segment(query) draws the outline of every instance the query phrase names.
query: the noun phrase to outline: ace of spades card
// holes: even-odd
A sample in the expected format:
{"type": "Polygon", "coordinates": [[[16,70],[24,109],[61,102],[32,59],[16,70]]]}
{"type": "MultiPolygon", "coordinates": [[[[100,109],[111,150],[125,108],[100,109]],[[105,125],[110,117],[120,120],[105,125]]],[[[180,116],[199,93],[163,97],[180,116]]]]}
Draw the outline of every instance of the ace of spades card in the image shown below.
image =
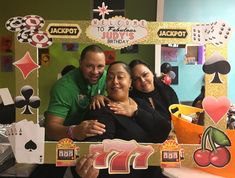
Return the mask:
{"type": "Polygon", "coordinates": [[[37,163],[42,164],[44,161],[44,146],[45,132],[45,128],[41,127],[37,124],[35,124],[31,122],[26,122],[28,123],[16,123],[15,126],[17,134],[15,134],[15,157],[17,162],[20,163],[37,163]]]}
{"type": "MultiPolygon", "coordinates": [[[[8,137],[9,142],[12,148],[13,153],[15,154],[15,137],[18,133],[20,135],[22,131],[20,128],[17,133],[16,125],[15,127],[16,123],[12,123],[11,126],[6,129],[6,134],[8,137]]],[[[32,121],[28,122],[27,121],[26,119],[20,121],[16,124],[21,125],[23,125],[27,123],[28,124],[33,123],[32,121]]]]}

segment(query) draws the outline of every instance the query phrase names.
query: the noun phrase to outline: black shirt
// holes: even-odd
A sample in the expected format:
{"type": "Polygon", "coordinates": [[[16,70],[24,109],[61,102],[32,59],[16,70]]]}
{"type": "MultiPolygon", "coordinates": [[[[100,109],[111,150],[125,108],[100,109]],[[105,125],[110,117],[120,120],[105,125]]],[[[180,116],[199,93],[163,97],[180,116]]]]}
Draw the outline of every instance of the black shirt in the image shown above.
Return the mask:
{"type": "MultiPolygon", "coordinates": [[[[104,139],[112,139],[117,138],[125,140],[130,140],[134,139],[138,142],[153,143],[161,143],[165,141],[171,129],[171,125],[164,117],[164,116],[159,113],[151,107],[143,100],[135,98],[134,100],[138,103],[138,109],[134,117],[131,118],[126,116],[114,114],[107,106],[100,109],[89,111],[85,117],[85,118],[89,119],[93,119],[95,118],[100,122],[106,125],[106,132],[102,135],[98,135],[93,137],[89,137],[83,141],[101,141],[104,139]]],[[[131,174],[124,174],[120,175],[114,174],[108,174],[107,169],[100,170],[99,177],[104,178],[108,177],[109,178],[126,178],[124,177],[133,178],[141,178],[143,177],[154,178],[163,176],[160,167],[156,166],[149,166],[149,168],[145,170],[141,170],[131,169],[131,174]]]]}
{"type": "Polygon", "coordinates": [[[151,107],[151,104],[149,98],[152,98],[155,110],[161,114],[166,120],[171,121],[171,117],[170,113],[168,109],[170,105],[174,104],[178,104],[179,102],[177,95],[173,89],[168,85],[164,84],[163,82],[158,79],[156,79],[154,83],[155,89],[154,91],[147,93],[142,92],[137,90],[133,88],[132,92],[131,90],[130,92],[130,96],[133,97],[137,97],[142,99],[146,101],[151,107]]]}

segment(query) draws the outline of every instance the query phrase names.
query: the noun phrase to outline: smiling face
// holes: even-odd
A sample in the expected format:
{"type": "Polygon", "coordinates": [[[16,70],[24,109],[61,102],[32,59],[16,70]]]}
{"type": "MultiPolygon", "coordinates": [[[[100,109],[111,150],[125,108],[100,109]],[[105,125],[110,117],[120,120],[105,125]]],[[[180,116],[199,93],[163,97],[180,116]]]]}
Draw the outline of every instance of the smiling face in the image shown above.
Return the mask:
{"type": "Polygon", "coordinates": [[[114,101],[125,101],[129,96],[129,89],[131,85],[131,77],[130,75],[124,67],[124,64],[120,63],[118,63],[111,66],[108,71],[106,82],[107,92],[110,99],[114,101]]]}
{"type": "Polygon", "coordinates": [[[80,68],[82,72],[83,76],[88,83],[91,84],[96,84],[102,75],[104,71],[105,65],[105,56],[103,52],[98,52],[88,51],[85,56],[84,59],[80,60],[80,68]]]}
{"type": "Polygon", "coordinates": [[[144,65],[142,64],[137,64],[132,70],[133,86],[134,86],[136,90],[146,93],[150,92],[154,90],[154,76],[150,69],[144,65]]]}

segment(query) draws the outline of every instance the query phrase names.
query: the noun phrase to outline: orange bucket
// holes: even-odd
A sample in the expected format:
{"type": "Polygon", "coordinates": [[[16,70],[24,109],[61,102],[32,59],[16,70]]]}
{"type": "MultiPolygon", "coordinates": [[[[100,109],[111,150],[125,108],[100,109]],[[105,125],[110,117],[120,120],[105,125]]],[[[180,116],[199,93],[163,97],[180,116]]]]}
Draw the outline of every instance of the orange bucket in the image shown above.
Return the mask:
{"type": "Polygon", "coordinates": [[[191,123],[179,117],[179,113],[186,115],[189,115],[198,112],[203,112],[203,109],[198,108],[180,104],[174,104],[169,107],[169,111],[170,111],[173,124],[177,139],[179,144],[199,144],[201,141],[201,137],[203,133],[204,129],[204,127],[196,124],[191,123]],[[174,108],[178,108],[178,111],[173,113],[172,111],[176,109],[174,108]]]}

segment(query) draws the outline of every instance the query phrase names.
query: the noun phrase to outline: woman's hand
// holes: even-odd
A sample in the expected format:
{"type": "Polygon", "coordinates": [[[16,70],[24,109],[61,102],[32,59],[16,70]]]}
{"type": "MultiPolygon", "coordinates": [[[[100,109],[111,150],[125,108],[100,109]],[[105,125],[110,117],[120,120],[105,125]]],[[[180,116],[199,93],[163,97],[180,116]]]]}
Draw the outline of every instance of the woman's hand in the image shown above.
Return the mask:
{"type": "Polygon", "coordinates": [[[79,140],[83,140],[88,137],[99,135],[101,135],[106,131],[105,129],[105,125],[101,123],[96,120],[86,120],[80,123],[80,124],[75,126],[72,130],[72,137],[75,139],[79,140]]]}
{"type": "Polygon", "coordinates": [[[115,113],[113,114],[124,115],[130,117],[132,117],[134,114],[136,110],[137,112],[138,107],[136,102],[132,99],[130,97],[129,104],[124,104],[120,103],[110,102],[108,105],[110,109],[115,113]]]}
{"type": "Polygon", "coordinates": [[[83,178],[97,178],[99,174],[99,170],[94,168],[93,165],[93,163],[95,159],[95,155],[85,155],[77,162],[76,167],[76,171],[79,176],[83,178]]]}
{"type": "Polygon", "coordinates": [[[105,96],[101,95],[97,95],[93,97],[90,105],[90,109],[96,110],[94,109],[100,109],[100,108],[105,106],[105,102],[110,102],[110,99],[105,96]]]}

